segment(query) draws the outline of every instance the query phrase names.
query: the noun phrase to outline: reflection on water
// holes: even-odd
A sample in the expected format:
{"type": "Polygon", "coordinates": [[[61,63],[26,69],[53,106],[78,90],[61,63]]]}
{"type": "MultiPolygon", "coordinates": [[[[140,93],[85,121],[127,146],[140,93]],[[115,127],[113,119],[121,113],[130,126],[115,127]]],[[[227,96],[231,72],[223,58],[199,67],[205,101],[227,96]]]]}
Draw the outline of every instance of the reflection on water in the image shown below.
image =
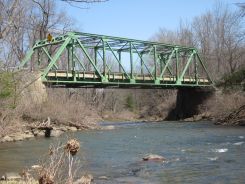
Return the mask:
{"type": "MultiPolygon", "coordinates": [[[[161,123],[125,123],[116,124],[116,130],[79,132],[72,135],[82,142],[82,152],[78,155],[82,161],[82,165],[83,169],[93,174],[98,183],[175,183],[243,183],[245,180],[245,159],[244,155],[245,149],[244,139],[245,133],[244,128],[215,126],[210,123],[192,123],[165,122],[161,123]],[[167,158],[169,162],[145,162],[141,161],[142,157],[149,153],[158,154],[167,158]],[[97,179],[101,176],[107,176],[108,180],[97,179]]],[[[50,143],[57,141],[64,141],[68,135],[63,135],[62,137],[49,139],[35,139],[30,141],[20,142],[9,144],[5,143],[0,145],[0,174],[7,171],[20,171],[23,167],[33,165],[42,155],[46,154],[50,143]]]]}

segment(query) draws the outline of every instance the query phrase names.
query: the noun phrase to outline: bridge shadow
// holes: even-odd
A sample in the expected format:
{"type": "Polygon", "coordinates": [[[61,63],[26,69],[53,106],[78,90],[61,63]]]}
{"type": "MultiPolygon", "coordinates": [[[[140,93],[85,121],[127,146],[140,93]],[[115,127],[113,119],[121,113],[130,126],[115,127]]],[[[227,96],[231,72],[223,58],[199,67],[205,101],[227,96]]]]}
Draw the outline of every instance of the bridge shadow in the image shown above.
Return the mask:
{"type": "Polygon", "coordinates": [[[203,103],[214,94],[215,90],[214,89],[206,88],[180,88],[177,93],[176,104],[175,108],[171,110],[165,120],[179,120],[188,118],[193,117],[193,116],[198,114],[199,112],[199,105],[201,105],[203,103]]]}

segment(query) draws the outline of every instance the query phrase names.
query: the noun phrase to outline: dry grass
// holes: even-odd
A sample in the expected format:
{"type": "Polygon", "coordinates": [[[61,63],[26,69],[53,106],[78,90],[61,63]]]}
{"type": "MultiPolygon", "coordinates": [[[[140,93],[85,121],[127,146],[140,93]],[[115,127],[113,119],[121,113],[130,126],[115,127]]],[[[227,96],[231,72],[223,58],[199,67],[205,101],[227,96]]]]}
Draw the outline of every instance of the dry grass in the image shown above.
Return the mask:
{"type": "Polygon", "coordinates": [[[157,95],[156,93],[152,99],[151,98],[149,103],[148,101],[147,103],[141,111],[140,116],[141,118],[146,119],[165,119],[170,111],[175,107],[176,101],[176,95],[177,95],[176,91],[172,90],[167,90],[166,92],[160,91],[159,91],[157,95]]]}
{"type": "Polygon", "coordinates": [[[0,184],[39,184],[39,182],[35,180],[32,179],[28,181],[0,181],[0,184]]]}
{"type": "Polygon", "coordinates": [[[22,129],[22,125],[20,119],[16,115],[14,111],[15,110],[11,110],[7,109],[7,110],[0,112],[0,137],[2,137],[9,134],[14,133],[16,133],[16,130],[21,131],[22,129]]]}
{"type": "Polygon", "coordinates": [[[221,91],[217,91],[212,97],[207,100],[204,104],[200,106],[200,110],[201,112],[210,114],[211,117],[218,118],[222,117],[230,113],[236,109],[240,108],[241,106],[245,104],[245,97],[244,92],[240,91],[235,92],[231,93],[222,93],[221,91]]]}
{"type": "Polygon", "coordinates": [[[81,96],[77,95],[70,97],[66,90],[62,89],[51,89],[48,94],[47,101],[41,104],[27,105],[22,105],[19,109],[20,113],[24,114],[24,118],[31,121],[36,121],[34,120],[42,121],[49,117],[50,117],[51,121],[57,124],[67,124],[72,123],[77,125],[81,125],[82,127],[87,128],[96,126],[96,122],[100,119],[97,113],[92,107],[85,104],[81,96]]]}
{"type": "Polygon", "coordinates": [[[75,178],[79,178],[77,174],[80,169],[81,166],[80,161],[76,156],[78,152],[80,147],[80,143],[76,140],[74,139],[70,139],[64,144],[60,143],[54,146],[51,145],[51,146],[47,155],[40,165],[42,166],[40,168],[36,170],[39,182],[39,184],[52,184],[56,183],[63,184],[71,184],[73,183],[75,178]]]}

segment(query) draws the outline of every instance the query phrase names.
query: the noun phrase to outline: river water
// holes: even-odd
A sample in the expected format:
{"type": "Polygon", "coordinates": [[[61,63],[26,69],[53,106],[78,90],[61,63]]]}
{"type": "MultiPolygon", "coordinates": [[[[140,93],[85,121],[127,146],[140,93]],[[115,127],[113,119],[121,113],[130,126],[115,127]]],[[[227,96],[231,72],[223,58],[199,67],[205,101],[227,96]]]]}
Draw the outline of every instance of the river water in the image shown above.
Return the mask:
{"type": "MultiPolygon", "coordinates": [[[[116,123],[116,130],[101,130],[78,132],[68,135],[78,139],[82,144],[81,152],[78,156],[81,160],[83,170],[93,174],[96,183],[100,184],[125,183],[132,183],[139,184],[150,183],[154,184],[167,183],[173,184],[180,183],[210,183],[214,184],[233,183],[245,183],[245,128],[241,127],[230,127],[216,126],[209,122],[188,123],[174,122],[163,122],[159,123],[116,123]],[[167,158],[168,162],[148,162],[142,161],[142,157],[149,153],[161,155],[167,158]],[[107,176],[107,180],[98,179],[101,176],[107,176]]],[[[0,173],[11,171],[20,171],[24,167],[33,165],[46,153],[50,144],[59,141],[66,141],[68,134],[65,134],[58,138],[41,138],[20,142],[0,144],[0,173]]],[[[103,125],[108,125],[112,123],[103,123],[103,125]]]]}

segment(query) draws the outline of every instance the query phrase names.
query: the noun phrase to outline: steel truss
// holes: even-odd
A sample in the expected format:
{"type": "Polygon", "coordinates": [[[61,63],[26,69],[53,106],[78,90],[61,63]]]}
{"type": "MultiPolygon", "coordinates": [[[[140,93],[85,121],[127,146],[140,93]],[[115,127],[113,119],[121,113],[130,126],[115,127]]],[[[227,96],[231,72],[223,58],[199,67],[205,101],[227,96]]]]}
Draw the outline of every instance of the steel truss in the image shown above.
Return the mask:
{"type": "Polygon", "coordinates": [[[41,78],[44,83],[64,87],[80,87],[84,86],[89,87],[119,87],[160,88],[183,87],[195,87],[212,86],[213,84],[205,65],[199,55],[196,48],[153,42],[94,34],[75,32],[69,32],[67,34],[36,42],[34,46],[30,49],[21,63],[20,67],[30,66],[33,69],[42,71],[41,78]]]}

